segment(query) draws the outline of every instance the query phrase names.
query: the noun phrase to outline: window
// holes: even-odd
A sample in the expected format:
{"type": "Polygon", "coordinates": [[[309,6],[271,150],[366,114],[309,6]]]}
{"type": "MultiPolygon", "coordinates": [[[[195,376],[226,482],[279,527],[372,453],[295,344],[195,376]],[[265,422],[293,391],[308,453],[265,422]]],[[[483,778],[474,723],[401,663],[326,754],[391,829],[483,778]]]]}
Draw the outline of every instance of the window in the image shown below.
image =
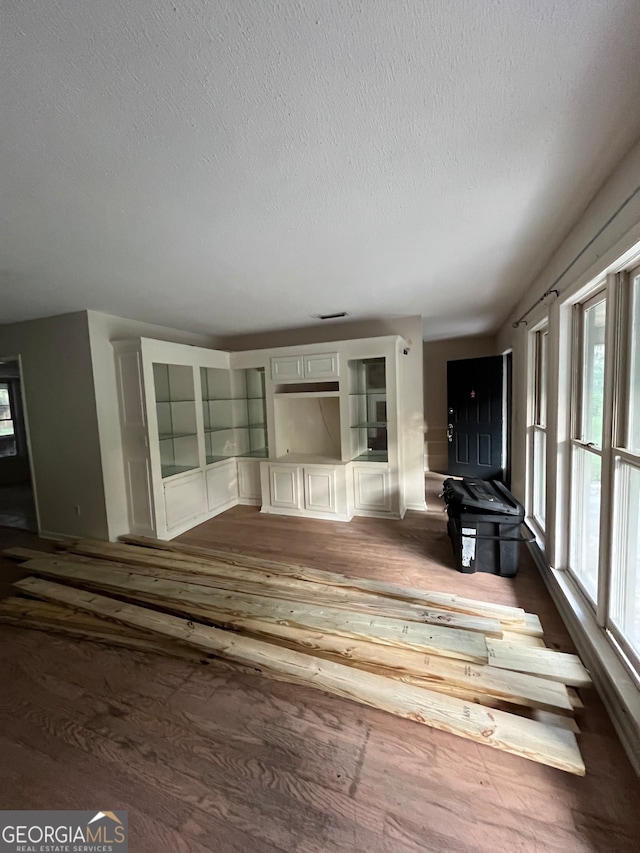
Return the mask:
{"type": "Polygon", "coordinates": [[[9,383],[0,383],[0,457],[7,456],[14,456],[17,452],[10,388],[9,383]]]}
{"type": "Polygon", "coordinates": [[[598,599],[603,443],[603,429],[605,362],[605,334],[607,313],[605,292],[601,291],[587,302],[576,307],[576,338],[579,345],[575,358],[574,419],[571,444],[571,494],[569,567],[591,601],[596,604],[598,599]]]}
{"type": "Polygon", "coordinates": [[[532,518],[541,532],[545,532],[546,516],[546,469],[547,447],[547,399],[548,377],[548,327],[533,332],[533,408],[530,451],[531,489],[530,505],[532,518]]]}
{"type": "Polygon", "coordinates": [[[627,333],[621,348],[619,397],[621,402],[617,430],[619,440],[613,450],[614,507],[611,569],[607,626],[629,658],[640,669],[640,366],[640,267],[631,272],[621,295],[624,313],[628,316],[627,333]]]}
{"type": "Polygon", "coordinates": [[[628,273],[609,277],[607,287],[575,307],[571,439],[569,508],[570,530],[567,567],[594,608],[597,621],[634,669],[640,675],[640,266],[628,273]]]}

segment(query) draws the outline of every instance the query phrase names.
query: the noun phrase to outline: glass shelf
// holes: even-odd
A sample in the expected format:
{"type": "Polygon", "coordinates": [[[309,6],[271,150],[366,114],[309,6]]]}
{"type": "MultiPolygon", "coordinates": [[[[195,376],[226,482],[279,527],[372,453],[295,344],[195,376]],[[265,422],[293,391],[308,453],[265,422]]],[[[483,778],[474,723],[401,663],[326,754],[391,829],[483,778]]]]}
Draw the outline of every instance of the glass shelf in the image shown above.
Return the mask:
{"type": "Polygon", "coordinates": [[[370,450],[357,456],[353,461],[384,462],[388,462],[388,455],[387,451],[374,450],[370,450]]]}
{"type": "Polygon", "coordinates": [[[159,441],[167,441],[182,438],[198,436],[196,432],[186,432],[184,433],[167,433],[159,435],[159,441]]]}
{"type": "Polygon", "coordinates": [[[247,396],[245,397],[203,397],[202,400],[204,402],[242,402],[254,400],[262,400],[265,398],[258,396],[247,396]]]}
{"type": "Polygon", "coordinates": [[[206,463],[207,465],[222,461],[225,461],[229,459],[234,458],[233,456],[215,455],[206,455],[206,463]]]}
{"type": "Polygon", "coordinates": [[[261,448],[259,449],[253,450],[243,453],[228,455],[206,455],[206,464],[208,465],[234,458],[268,458],[268,448],[261,448]]]}
{"type": "Polygon", "coordinates": [[[351,425],[351,429],[387,429],[387,421],[371,421],[367,422],[359,423],[351,425]]]}
{"type": "Polygon", "coordinates": [[[386,358],[374,358],[349,361],[349,408],[351,440],[350,455],[353,461],[388,462],[388,419],[387,415],[386,358]]]}
{"type": "Polygon", "coordinates": [[[160,456],[161,476],[164,478],[199,468],[198,434],[193,370],[190,366],[159,363],[153,362],[154,386],[160,456]]]}
{"type": "Polygon", "coordinates": [[[206,461],[210,464],[235,457],[251,456],[265,459],[268,455],[266,418],[265,377],[263,368],[250,368],[231,371],[211,368],[201,368],[202,405],[206,461]]]}
{"type": "Polygon", "coordinates": [[[197,468],[197,465],[184,466],[176,465],[162,465],[161,468],[161,474],[162,478],[166,478],[171,476],[193,470],[197,468]]]}
{"type": "Polygon", "coordinates": [[[251,450],[240,455],[241,457],[246,458],[268,458],[269,452],[268,447],[260,448],[259,449],[251,450]]]}
{"type": "Polygon", "coordinates": [[[205,433],[221,432],[237,430],[266,429],[266,424],[262,423],[252,423],[250,424],[243,424],[231,426],[205,427],[205,433]]]}

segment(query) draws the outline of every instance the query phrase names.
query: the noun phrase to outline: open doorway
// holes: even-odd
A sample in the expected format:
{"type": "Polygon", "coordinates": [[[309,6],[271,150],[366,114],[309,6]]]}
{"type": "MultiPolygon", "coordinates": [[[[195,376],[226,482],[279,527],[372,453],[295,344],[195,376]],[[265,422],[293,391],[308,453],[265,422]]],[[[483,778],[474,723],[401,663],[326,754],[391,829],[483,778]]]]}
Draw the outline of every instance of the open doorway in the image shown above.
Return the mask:
{"type": "Polygon", "coordinates": [[[18,357],[0,359],[0,526],[18,528],[38,532],[37,511],[31,473],[27,428],[24,409],[20,362],[18,357]]]}

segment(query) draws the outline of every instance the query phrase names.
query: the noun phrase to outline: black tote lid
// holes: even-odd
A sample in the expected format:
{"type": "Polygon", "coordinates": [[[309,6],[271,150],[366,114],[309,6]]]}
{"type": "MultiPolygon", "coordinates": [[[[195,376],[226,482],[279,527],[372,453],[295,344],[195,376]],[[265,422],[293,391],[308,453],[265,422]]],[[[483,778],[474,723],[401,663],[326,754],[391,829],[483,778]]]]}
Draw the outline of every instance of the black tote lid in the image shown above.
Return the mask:
{"type": "Polygon", "coordinates": [[[489,481],[467,478],[458,480],[449,478],[443,482],[443,493],[447,506],[455,509],[487,513],[498,513],[507,515],[524,517],[524,508],[503,484],[497,481],[489,481]]]}

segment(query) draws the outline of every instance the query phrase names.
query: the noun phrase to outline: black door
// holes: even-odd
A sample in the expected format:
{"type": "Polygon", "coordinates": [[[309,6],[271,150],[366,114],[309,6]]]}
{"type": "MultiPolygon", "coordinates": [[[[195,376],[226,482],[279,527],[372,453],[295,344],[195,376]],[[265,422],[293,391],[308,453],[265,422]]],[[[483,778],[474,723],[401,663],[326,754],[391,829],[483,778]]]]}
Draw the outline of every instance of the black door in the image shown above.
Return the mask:
{"type": "Polygon", "coordinates": [[[447,362],[448,448],[448,473],[457,476],[503,480],[503,356],[480,358],[447,362]]]}

